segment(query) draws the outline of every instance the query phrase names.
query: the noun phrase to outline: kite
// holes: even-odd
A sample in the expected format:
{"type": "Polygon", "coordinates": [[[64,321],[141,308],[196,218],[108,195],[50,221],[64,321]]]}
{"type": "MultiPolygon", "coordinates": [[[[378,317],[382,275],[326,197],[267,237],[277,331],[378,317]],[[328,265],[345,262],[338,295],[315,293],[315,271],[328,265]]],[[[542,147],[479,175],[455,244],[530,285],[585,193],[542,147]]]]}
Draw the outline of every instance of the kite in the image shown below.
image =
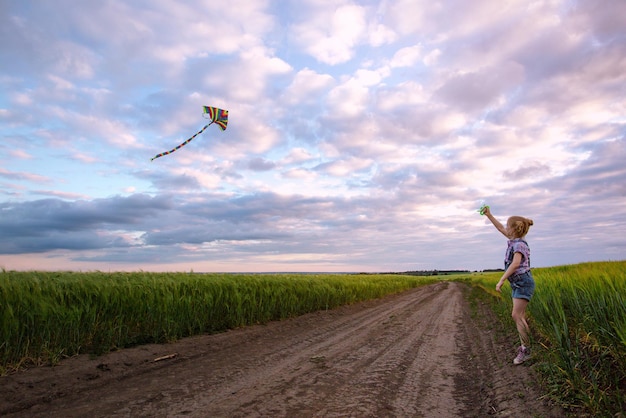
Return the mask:
{"type": "Polygon", "coordinates": [[[197,136],[206,130],[207,127],[214,123],[218,125],[223,132],[226,128],[228,123],[228,111],[221,109],[215,107],[203,106],[203,117],[207,118],[211,120],[211,122],[203,127],[202,129],[182,143],[176,147],[171,150],[158,154],[151,159],[151,161],[158,158],[172,153],[184,146],[190,142],[197,136]]]}

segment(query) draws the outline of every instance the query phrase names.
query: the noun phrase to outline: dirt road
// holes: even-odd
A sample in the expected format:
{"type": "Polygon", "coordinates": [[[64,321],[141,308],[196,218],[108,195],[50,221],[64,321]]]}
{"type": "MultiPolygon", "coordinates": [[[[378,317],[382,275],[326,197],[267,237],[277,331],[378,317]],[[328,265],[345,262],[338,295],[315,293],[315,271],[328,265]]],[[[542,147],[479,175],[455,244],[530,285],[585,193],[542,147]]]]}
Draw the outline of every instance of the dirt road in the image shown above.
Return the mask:
{"type": "Polygon", "coordinates": [[[499,341],[487,328],[489,311],[482,307],[483,314],[473,318],[465,295],[468,289],[464,284],[442,282],[381,299],[311,314],[288,320],[234,330],[220,334],[195,337],[169,344],[145,346],[122,350],[96,358],[80,356],[64,360],[58,366],[35,368],[0,378],[0,417],[140,417],[402,417],[563,416],[541,401],[527,365],[512,366],[513,353],[510,342],[499,341]]]}

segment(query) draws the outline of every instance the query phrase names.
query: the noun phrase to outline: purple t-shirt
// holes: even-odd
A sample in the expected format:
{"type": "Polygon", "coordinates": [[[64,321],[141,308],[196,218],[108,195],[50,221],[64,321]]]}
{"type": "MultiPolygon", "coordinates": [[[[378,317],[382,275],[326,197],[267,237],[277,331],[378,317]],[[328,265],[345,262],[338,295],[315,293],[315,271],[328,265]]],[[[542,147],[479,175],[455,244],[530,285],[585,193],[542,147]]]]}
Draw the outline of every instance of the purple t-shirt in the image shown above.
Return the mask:
{"type": "Polygon", "coordinates": [[[513,274],[513,276],[525,273],[530,270],[530,249],[527,242],[520,238],[515,238],[517,239],[508,240],[508,244],[505,257],[505,271],[509,266],[512,263],[513,257],[515,253],[521,253],[522,259],[519,266],[513,274]]]}

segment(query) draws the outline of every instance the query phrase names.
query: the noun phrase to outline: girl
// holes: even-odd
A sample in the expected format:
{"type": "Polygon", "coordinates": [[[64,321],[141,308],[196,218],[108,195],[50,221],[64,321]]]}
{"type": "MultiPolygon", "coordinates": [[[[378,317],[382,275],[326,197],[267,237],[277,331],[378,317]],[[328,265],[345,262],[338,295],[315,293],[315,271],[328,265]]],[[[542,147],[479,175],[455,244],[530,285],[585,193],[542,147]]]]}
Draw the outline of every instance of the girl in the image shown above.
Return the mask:
{"type": "Polygon", "coordinates": [[[530,337],[528,324],[525,315],[526,308],[534,292],[535,285],[530,268],[530,248],[524,239],[534,221],[520,216],[513,216],[508,219],[506,228],[492,216],[489,207],[485,207],[484,213],[496,228],[499,231],[509,239],[505,257],[505,271],[496,286],[496,291],[500,292],[505,280],[509,281],[511,286],[513,302],[512,317],[515,322],[520,337],[521,345],[513,362],[517,366],[530,358],[530,337]]]}

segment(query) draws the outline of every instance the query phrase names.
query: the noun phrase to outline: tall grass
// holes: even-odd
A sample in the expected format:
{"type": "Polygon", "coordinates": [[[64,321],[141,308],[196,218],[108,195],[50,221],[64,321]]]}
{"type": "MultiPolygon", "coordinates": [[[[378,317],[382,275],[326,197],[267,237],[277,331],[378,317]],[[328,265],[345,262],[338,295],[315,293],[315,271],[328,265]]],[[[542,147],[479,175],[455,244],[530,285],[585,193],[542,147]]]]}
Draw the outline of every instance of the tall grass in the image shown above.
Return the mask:
{"type": "MultiPolygon", "coordinates": [[[[597,416],[616,416],[626,410],[626,261],[587,263],[547,268],[532,269],[537,286],[534,297],[528,307],[528,313],[535,344],[538,365],[552,394],[567,406],[580,409],[597,416]]],[[[507,313],[507,322],[512,326],[510,315],[511,303],[509,286],[505,286],[496,308],[501,313],[507,313]]],[[[473,279],[473,283],[492,293],[500,274],[487,274],[473,279]]]]}
{"type": "Polygon", "coordinates": [[[431,278],[391,275],[256,275],[164,273],[137,272],[133,273],[20,272],[2,271],[0,275],[0,374],[28,363],[37,364],[57,362],[62,357],[85,353],[101,354],[114,349],[145,343],[171,341],[196,334],[217,332],[232,328],[275,320],[382,296],[435,281],[431,278]]]}
{"type": "Polygon", "coordinates": [[[561,396],[575,404],[583,405],[598,417],[602,411],[623,412],[626,407],[626,262],[609,263],[589,263],[537,271],[537,280],[543,290],[538,291],[530,312],[549,354],[549,361],[544,366],[546,374],[550,376],[561,396]]]}

